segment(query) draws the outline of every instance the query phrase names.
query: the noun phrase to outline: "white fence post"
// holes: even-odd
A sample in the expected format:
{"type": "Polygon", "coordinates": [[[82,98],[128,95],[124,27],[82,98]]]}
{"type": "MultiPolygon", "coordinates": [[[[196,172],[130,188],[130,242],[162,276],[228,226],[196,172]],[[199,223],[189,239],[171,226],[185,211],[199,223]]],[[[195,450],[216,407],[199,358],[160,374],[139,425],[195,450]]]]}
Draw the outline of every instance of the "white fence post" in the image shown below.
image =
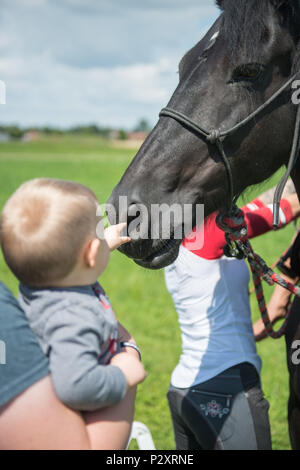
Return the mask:
{"type": "Polygon", "coordinates": [[[140,450],[156,450],[151,434],[147,426],[140,422],[134,421],[132,427],[132,429],[127,448],[132,440],[135,439],[137,442],[138,446],[140,450]]]}

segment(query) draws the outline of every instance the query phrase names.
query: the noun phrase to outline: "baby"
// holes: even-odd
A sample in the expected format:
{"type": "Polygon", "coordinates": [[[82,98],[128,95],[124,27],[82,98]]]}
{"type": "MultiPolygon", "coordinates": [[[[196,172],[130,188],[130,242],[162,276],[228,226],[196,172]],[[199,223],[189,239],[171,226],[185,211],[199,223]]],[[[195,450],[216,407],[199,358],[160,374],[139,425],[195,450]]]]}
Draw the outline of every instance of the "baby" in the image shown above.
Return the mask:
{"type": "Polygon", "coordinates": [[[125,224],[109,227],[101,241],[96,235],[96,228],[99,218],[96,214],[98,202],[94,193],[83,185],[72,182],[53,179],[37,179],[24,183],[6,203],[2,213],[0,231],[2,249],[6,262],[20,282],[20,292],[19,301],[45,353],[49,357],[51,374],[57,396],[68,406],[77,410],[92,411],[120,403],[129,389],[134,387],[145,379],[145,371],[137,353],[138,349],[134,341],[121,343],[119,333],[130,341],[130,337],[116,319],[108,298],[97,280],[106,268],[109,261],[110,251],[131,240],[120,235],[125,224]]]}

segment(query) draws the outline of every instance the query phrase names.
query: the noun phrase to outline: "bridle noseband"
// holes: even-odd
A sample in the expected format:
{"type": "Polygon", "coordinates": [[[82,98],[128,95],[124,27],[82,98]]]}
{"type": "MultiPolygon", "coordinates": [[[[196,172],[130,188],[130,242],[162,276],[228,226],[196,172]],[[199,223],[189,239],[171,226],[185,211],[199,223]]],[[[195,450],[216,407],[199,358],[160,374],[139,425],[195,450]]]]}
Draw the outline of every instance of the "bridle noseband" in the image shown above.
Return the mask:
{"type": "MultiPolygon", "coordinates": [[[[260,114],[278,98],[289,86],[300,73],[296,73],[276,92],[261,106],[246,118],[228,130],[224,131],[217,129],[213,129],[209,132],[200,126],[194,121],[182,113],[168,107],[162,109],[159,115],[174,119],[185,127],[191,132],[195,132],[199,137],[203,137],[209,144],[216,145],[221,156],[227,172],[228,178],[230,201],[230,210],[236,202],[238,198],[234,193],[233,177],[230,163],[226,155],[223,144],[224,140],[231,135],[247,124],[260,114]]],[[[298,105],[294,134],[293,143],[286,173],[279,183],[276,189],[274,199],[273,224],[274,228],[278,228],[279,224],[279,213],[282,194],[288,179],[296,163],[298,157],[299,149],[300,121],[300,105],[298,105]]]]}

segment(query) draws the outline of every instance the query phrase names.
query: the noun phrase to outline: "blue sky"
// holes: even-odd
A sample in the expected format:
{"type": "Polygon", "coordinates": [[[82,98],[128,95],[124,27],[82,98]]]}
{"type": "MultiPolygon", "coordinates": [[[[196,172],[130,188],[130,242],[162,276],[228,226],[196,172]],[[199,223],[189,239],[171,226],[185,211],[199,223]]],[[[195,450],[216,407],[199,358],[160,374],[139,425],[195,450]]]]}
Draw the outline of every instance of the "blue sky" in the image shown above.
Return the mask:
{"type": "Polygon", "coordinates": [[[17,123],[24,126],[39,125],[50,125],[64,127],[79,124],[94,123],[116,127],[132,128],[141,117],[145,117],[154,125],[159,111],[167,102],[177,84],[178,78],[178,63],[183,54],[199,40],[219,14],[213,0],[1,0],[0,33],[0,79],[5,81],[7,90],[6,105],[0,105],[0,123],[17,123]]]}

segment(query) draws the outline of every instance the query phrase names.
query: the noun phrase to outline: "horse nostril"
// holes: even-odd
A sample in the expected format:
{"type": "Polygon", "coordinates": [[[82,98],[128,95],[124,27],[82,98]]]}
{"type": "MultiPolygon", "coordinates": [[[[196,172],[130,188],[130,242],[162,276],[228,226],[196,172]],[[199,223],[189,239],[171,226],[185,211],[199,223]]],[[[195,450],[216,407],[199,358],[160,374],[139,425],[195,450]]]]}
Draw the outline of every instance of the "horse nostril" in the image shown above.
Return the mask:
{"type": "Polygon", "coordinates": [[[132,203],[128,208],[128,210],[127,219],[128,223],[136,219],[136,218],[141,216],[141,210],[140,206],[136,203],[132,203]]]}
{"type": "Polygon", "coordinates": [[[127,229],[129,236],[133,229],[134,230],[138,233],[139,233],[141,224],[142,212],[141,208],[138,203],[133,203],[128,207],[127,220],[127,229]]]}

